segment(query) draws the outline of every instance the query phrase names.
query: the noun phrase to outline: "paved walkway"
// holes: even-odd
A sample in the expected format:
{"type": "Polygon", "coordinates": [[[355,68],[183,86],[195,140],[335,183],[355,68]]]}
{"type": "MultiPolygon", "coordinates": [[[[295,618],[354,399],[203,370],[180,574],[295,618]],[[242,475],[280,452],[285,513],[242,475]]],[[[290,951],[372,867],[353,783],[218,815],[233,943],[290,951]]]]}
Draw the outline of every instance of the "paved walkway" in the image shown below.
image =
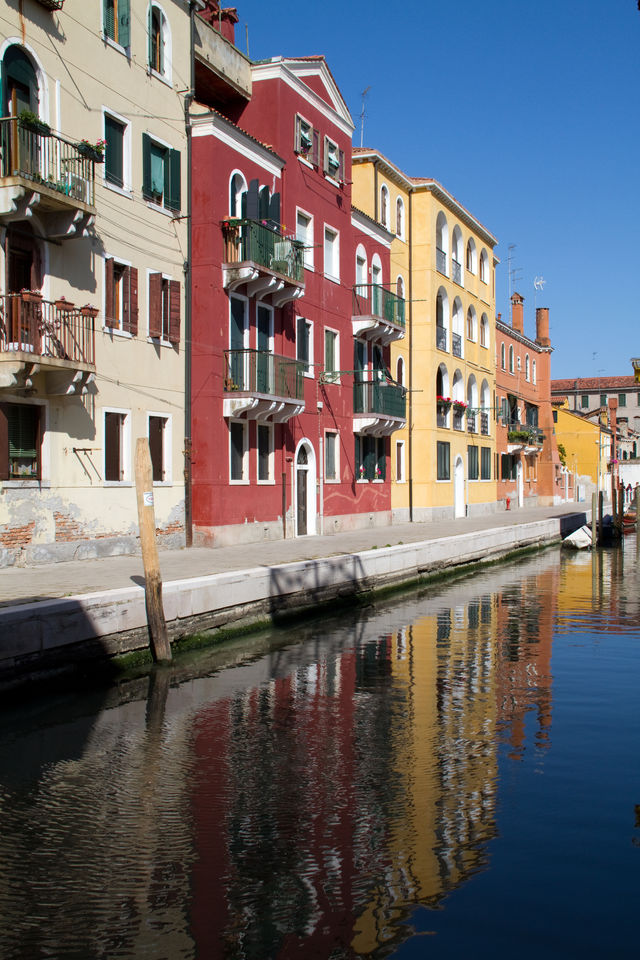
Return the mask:
{"type": "MultiPolygon", "coordinates": [[[[161,551],[159,559],[164,582],[252,568],[359,552],[390,545],[428,541],[477,531],[510,526],[584,511],[588,508],[586,503],[567,503],[558,506],[533,508],[496,513],[486,516],[434,522],[396,524],[392,526],[340,533],[329,536],[316,536],[215,548],[198,548],[161,551]]],[[[0,570],[0,605],[22,603],[131,586],[132,582],[143,584],[143,570],[140,556],[120,556],[107,558],[74,561],[23,568],[11,567],[0,570]]]]}

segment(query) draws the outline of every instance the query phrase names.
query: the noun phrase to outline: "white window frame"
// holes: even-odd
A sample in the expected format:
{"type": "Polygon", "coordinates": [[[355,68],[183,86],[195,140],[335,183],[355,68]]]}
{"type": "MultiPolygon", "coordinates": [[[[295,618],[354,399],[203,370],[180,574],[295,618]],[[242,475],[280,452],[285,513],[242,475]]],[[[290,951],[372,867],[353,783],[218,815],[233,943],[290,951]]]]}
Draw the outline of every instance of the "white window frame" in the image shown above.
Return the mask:
{"type": "Polygon", "coordinates": [[[510,375],[515,375],[515,353],[513,345],[510,345],[508,352],[508,371],[510,375]]]}
{"type": "Polygon", "coordinates": [[[228,449],[229,479],[229,485],[249,485],[249,438],[248,421],[235,418],[229,418],[228,423],[229,444],[228,449]],[[232,424],[240,424],[243,429],[242,479],[233,479],[231,474],[232,460],[232,424]]]}
{"type": "Polygon", "coordinates": [[[295,330],[296,342],[296,359],[300,362],[305,362],[300,360],[298,352],[298,320],[304,320],[308,328],[309,334],[308,342],[309,344],[309,358],[307,362],[307,369],[303,371],[305,376],[313,379],[315,375],[314,366],[314,325],[313,321],[301,315],[296,315],[296,326],[295,330]]]}
{"type": "Polygon", "coordinates": [[[121,439],[122,469],[123,479],[119,481],[108,481],[103,478],[103,487],[129,487],[133,486],[132,475],[131,436],[131,424],[132,414],[130,409],[107,406],[102,408],[102,419],[103,457],[102,463],[103,469],[103,477],[106,472],[106,446],[105,442],[106,430],[106,413],[113,413],[124,415],[121,439]]]}
{"type": "MultiPolygon", "coordinates": [[[[314,125],[301,114],[297,113],[295,120],[295,132],[299,129],[301,134],[303,125],[309,130],[310,136],[310,146],[306,154],[313,154],[314,125]]],[[[304,154],[301,149],[301,143],[295,138],[294,147],[294,151],[298,155],[298,159],[312,167],[313,165],[304,154]]]]}
{"type": "Polygon", "coordinates": [[[398,440],[395,442],[396,450],[396,454],[394,462],[394,468],[396,475],[395,482],[400,483],[406,483],[405,450],[405,440],[398,440]],[[398,462],[400,460],[401,469],[399,476],[398,472],[398,462]],[[400,453],[400,459],[398,456],[400,453]]]}
{"type": "MultiPolygon", "coordinates": [[[[178,215],[176,211],[166,206],[166,194],[163,189],[162,203],[158,203],[152,200],[144,199],[148,208],[161,213],[170,218],[174,218],[178,215]]],[[[164,160],[165,164],[169,162],[169,155],[174,148],[171,144],[147,130],[143,131],[149,136],[151,143],[165,150],[165,156],[164,160]]],[[[166,167],[165,169],[165,184],[166,182],[166,167]]]]}
{"type": "MultiPolygon", "coordinates": [[[[159,12],[162,19],[161,25],[163,45],[164,45],[163,62],[164,70],[160,72],[154,69],[149,62],[148,64],[149,72],[151,75],[171,86],[172,84],[172,36],[169,20],[162,6],[156,0],[152,0],[147,9],[147,23],[150,24],[151,10],[155,7],[159,12]]],[[[148,49],[150,45],[150,38],[148,38],[148,49]]]]}
{"type": "Polygon", "coordinates": [[[380,187],[380,223],[387,229],[389,228],[390,206],[390,193],[388,187],[385,183],[382,183],[380,187]],[[385,198],[385,202],[383,202],[383,197],[385,198]]]}
{"type": "Polygon", "coordinates": [[[486,250],[483,246],[480,256],[480,268],[479,273],[481,282],[488,284],[489,282],[489,258],[486,250]]]}
{"type": "Polygon", "coordinates": [[[172,486],[173,482],[172,471],[172,415],[165,412],[155,411],[147,411],[147,438],[149,438],[149,421],[151,417],[155,417],[163,419],[165,423],[163,439],[163,468],[165,479],[162,481],[153,481],[153,486],[172,486]]]}
{"type": "Polygon", "coordinates": [[[242,215],[241,206],[242,203],[241,196],[248,191],[247,181],[243,171],[239,169],[234,169],[231,173],[229,178],[228,199],[231,201],[231,187],[235,177],[240,177],[243,183],[243,188],[235,191],[235,202],[238,207],[239,205],[239,211],[235,212],[231,210],[231,202],[229,207],[229,217],[236,219],[240,219],[242,215]]]}
{"type": "Polygon", "coordinates": [[[480,324],[480,346],[486,349],[489,349],[490,338],[489,327],[489,323],[486,314],[482,314],[480,324]]]}
{"type": "Polygon", "coordinates": [[[537,378],[536,361],[537,360],[533,359],[532,364],[532,380],[533,384],[537,384],[537,378]]]}
{"type": "Polygon", "coordinates": [[[1,481],[0,488],[20,489],[25,488],[51,488],[51,450],[49,416],[49,401],[17,395],[8,394],[2,398],[8,403],[37,406],[41,409],[40,417],[41,435],[40,460],[40,478],[14,478],[1,481]]]}
{"type": "Polygon", "coordinates": [[[340,483],[340,450],[339,433],[337,429],[325,429],[324,434],[324,462],[323,466],[324,472],[324,482],[327,484],[336,484],[340,483]],[[335,437],[335,477],[331,478],[326,475],[327,439],[329,435],[335,437]]]}
{"type": "Polygon", "coordinates": [[[250,335],[249,312],[249,297],[232,291],[229,297],[228,330],[227,341],[227,349],[231,350],[231,319],[232,315],[231,308],[231,300],[235,299],[243,302],[244,306],[243,344],[242,349],[249,349],[250,345],[249,339],[250,335]]]}
{"type": "Polygon", "coordinates": [[[401,386],[405,387],[405,371],[406,367],[404,358],[401,354],[397,359],[396,370],[396,382],[401,386]]]}
{"type": "Polygon", "coordinates": [[[325,374],[325,382],[336,384],[340,384],[340,379],[339,372],[341,368],[340,363],[340,335],[339,331],[332,327],[325,326],[323,332],[323,359],[325,374]],[[335,335],[335,342],[334,357],[336,365],[335,371],[327,371],[326,342],[326,333],[331,333],[335,335]]]}
{"type": "Polygon", "coordinates": [[[274,424],[262,421],[256,421],[256,481],[258,485],[275,485],[275,441],[274,424]],[[260,459],[259,454],[259,444],[258,440],[260,427],[268,429],[269,439],[268,466],[268,475],[267,479],[259,479],[259,472],[260,459]]]}
{"type": "Polygon", "coordinates": [[[356,249],[355,274],[355,285],[357,289],[357,295],[362,299],[368,299],[369,287],[368,262],[367,251],[363,245],[359,243],[356,249]],[[362,267],[361,274],[359,277],[359,262],[362,267]]]}
{"type": "Polygon", "coordinates": [[[396,199],[396,236],[401,240],[405,239],[406,232],[405,223],[406,223],[405,216],[405,207],[403,198],[399,196],[396,199]],[[398,211],[400,211],[400,224],[401,228],[399,232],[397,229],[398,225],[398,211]]]}
{"type": "Polygon", "coordinates": [[[314,270],[314,218],[312,214],[300,207],[296,207],[296,239],[304,242],[303,259],[305,269],[312,271],[314,270]],[[299,231],[299,216],[306,218],[308,223],[304,239],[301,237],[299,231]]]}
{"type": "Polygon", "coordinates": [[[132,172],[131,149],[131,123],[129,119],[103,104],[101,108],[102,120],[102,139],[106,140],[105,116],[109,116],[124,126],[123,145],[123,186],[111,183],[106,178],[106,164],[102,165],[102,183],[106,188],[129,198],[132,198],[132,172]]]}
{"type": "Polygon", "coordinates": [[[341,183],[340,172],[340,148],[338,144],[329,137],[325,135],[324,140],[324,177],[339,187],[341,183]],[[331,169],[329,161],[332,156],[337,160],[338,165],[334,175],[331,169]]]}
{"type": "Polygon", "coordinates": [[[340,283],[340,232],[330,225],[326,223],[324,225],[323,240],[324,277],[335,283],[340,283]],[[332,264],[327,264],[327,233],[332,234],[334,239],[332,247],[332,264]],[[334,267],[336,272],[333,274],[329,268],[334,267]]]}
{"type": "MultiPolygon", "coordinates": [[[[146,289],[145,287],[147,302],[146,306],[147,328],[147,341],[159,344],[163,346],[173,346],[170,341],[162,337],[152,337],[149,332],[150,328],[150,302],[149,289],[150,275],[160,273],[163,279],[170,283],[174,278],[170,275],[163,273],[162,271],[149,268],[146,268],[146,289]]],[[[172,308],[169,305],[169,310],[172,308]]]]}

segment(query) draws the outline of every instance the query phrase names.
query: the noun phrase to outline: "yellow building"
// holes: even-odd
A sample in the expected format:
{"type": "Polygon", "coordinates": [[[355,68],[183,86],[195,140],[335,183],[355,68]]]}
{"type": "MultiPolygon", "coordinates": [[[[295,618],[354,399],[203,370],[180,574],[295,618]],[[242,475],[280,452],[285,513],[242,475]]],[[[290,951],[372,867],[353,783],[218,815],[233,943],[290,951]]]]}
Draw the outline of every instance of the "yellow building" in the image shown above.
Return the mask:
{"type": "Polygon", "coordinates": [[[495,238],[434,179],[408,177],[378,151],[356,148],[353,155],[353,204],[396,234],[391,249],[391,276],[408,301],[406,338],[391,346],[394,375],[409,391],[407,426],[394,437],[392,503],[394,520],[430,520],[494,511],[496,500],[494,392],[495,388],[495,238]]]}
{"type": "Polygon", "coordinates": [[[556,437],[559,449],[563,447],[566,467],[576,478],[577,486],[582,486],[584,497],[588,499],[593,491],[600,490],[610,493],[610,471],[609,462],[611,442],[610,431],[606,425],[585,418],[569,410],[567,398],[554,401],[554,416],[556,437]]]}

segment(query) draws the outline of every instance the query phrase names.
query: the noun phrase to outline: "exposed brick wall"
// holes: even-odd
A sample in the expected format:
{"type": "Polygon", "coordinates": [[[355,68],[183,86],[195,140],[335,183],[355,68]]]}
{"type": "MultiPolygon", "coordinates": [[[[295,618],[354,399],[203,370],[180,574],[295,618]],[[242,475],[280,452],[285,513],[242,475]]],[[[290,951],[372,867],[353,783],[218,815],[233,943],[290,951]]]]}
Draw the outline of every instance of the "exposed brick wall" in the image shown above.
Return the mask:
{"type": "Polygon", "coordinates": [[[6,527],[0,531],[0,545],[6,548],[21,548],[31,543],[35,526],[35,521],[32,521],[25,525],[17,527],[6,527]]]}
{"type": "Polygon", "coordinates": [[[55,538],[56,542],[69,542],[84,539],[86,536],[80,524],[71,517],[54,511],[55,527],[55,538]]]}

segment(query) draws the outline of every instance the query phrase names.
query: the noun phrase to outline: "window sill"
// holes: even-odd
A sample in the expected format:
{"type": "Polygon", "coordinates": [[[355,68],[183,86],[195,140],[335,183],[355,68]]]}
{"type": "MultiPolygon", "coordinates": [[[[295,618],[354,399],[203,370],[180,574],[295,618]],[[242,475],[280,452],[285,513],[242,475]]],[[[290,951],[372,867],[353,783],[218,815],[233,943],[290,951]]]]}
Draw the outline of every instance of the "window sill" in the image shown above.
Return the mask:
{"type": "Polygon", "coordinates": [[[272,479],[264,480],[256,480],[257,485],[262,486],[275,486],[275,479],[271,478],[272,479]]]}
{"type": "Polygon", "coordinates": [[[234,485],[244,486],[248,486],[249,484],[249,480],[238,480],[230,479],[229,481],[229,485],[236,486],[234,485]]]}
{"type": "Polygon", "coordinates": [[[132,190],[127,187],[120,187],[119,185],[112,183],[105,178],[103,178],[102,184],[105,188],[126,198],[131,200],[134,199],[132,190]]]}
{"type": "Polygon", "coordinates": [[[337,478],[325,478],[324,482],[326,486],[327,485],[336,485],[340,483],[340,480],[337,478]]]}
{"type": "Polygon", "coordinates": [[[325,174],[324,177],[327,182],[334,186],[338,189],[342,189],[342,185],[340,181],[336,180],[328,174],[325,174]]]}
{"type": "Polygon", "coordinates": [[[308,167],[313,170],[315,167],[313,163],[312,163],[308,160],[302,155],[301,154],[297,154],[298,158],[299,161],[304,165],[308,167]]]}
{"type": "Polygon", "coordinates": [[[314,372],[312,371],[310,372],[304,372],[303,375],[305,377],[312,380],[316,377],[314,377],[314,372]]]}
{"type": "Polygon", "coordinates": [[[339,285],[340,283],[340,278],[329,274],[325,272],[324,274],[324,278],[335,284],[339,285]]]}
{"type": "Polygon", "coordinates": [[[310,272],[315,272],[313,264],[308,264],[304,263],[304,269],[310,272]]]}
{"type": "Polygon", "coordinates": [[[156,71],[156,70],[152,68],[149,70],[150,76],[156,79],[163,83],[172,89],[173,87],[171,79],[163,74],[156,71]]]}
{"type": "Polygon", "coordinates": [[[169,208],[151,201],[147,200],[146,203],[147,208],[148,208],[162,214],[167,217],[172,219],[179,218],[180,215],[178,211],[175,211],[169,208]]]}
{"type": "Polygon", "coordinates": [[[170,478],[170,480],[157,481],[153,481],[153,487],[173,487],[173,482],[170,478]]]}
{"type": "Polygon", "coordinates": [[[128,60],[131,59],[130,47],[125,47],[120,44],[103,32],[103,40],[106,46],[108,46],[125,56],[128,60]]]}
{"type": "Polygon", "coordinates": [[[156,346],[164,347],[168,348],[174,346],[169,340],[162,338],[147,335],[147,342],[152,344],[156,346]]]}
{"type": "Polygon", "coordinates": [[[103,487],[111,487],[118,488],[116,487],[128,488],[132,488],[134,485],[133,481],[129,480],[115,481],[106,481],[107,480],[103,481],[103,487]]]}
{"type": "Polygon", "coordinates": [[[16,478],[0,481],[0,489],[23,489],[28,488],[32,489],[37,488],[42,488],[49,489],[51,486],[51,482],[42,480],[36,478],[22,479],[14,479],[16,478]]]}
{"type": "Polygon", "coordinates": [[[109,326],[105,324],[102,329],[103,333],[108,333],[111,335],[125,339],[133,339],[133,335],[129,332],[121,329],[122,328],[109,326]]]}

